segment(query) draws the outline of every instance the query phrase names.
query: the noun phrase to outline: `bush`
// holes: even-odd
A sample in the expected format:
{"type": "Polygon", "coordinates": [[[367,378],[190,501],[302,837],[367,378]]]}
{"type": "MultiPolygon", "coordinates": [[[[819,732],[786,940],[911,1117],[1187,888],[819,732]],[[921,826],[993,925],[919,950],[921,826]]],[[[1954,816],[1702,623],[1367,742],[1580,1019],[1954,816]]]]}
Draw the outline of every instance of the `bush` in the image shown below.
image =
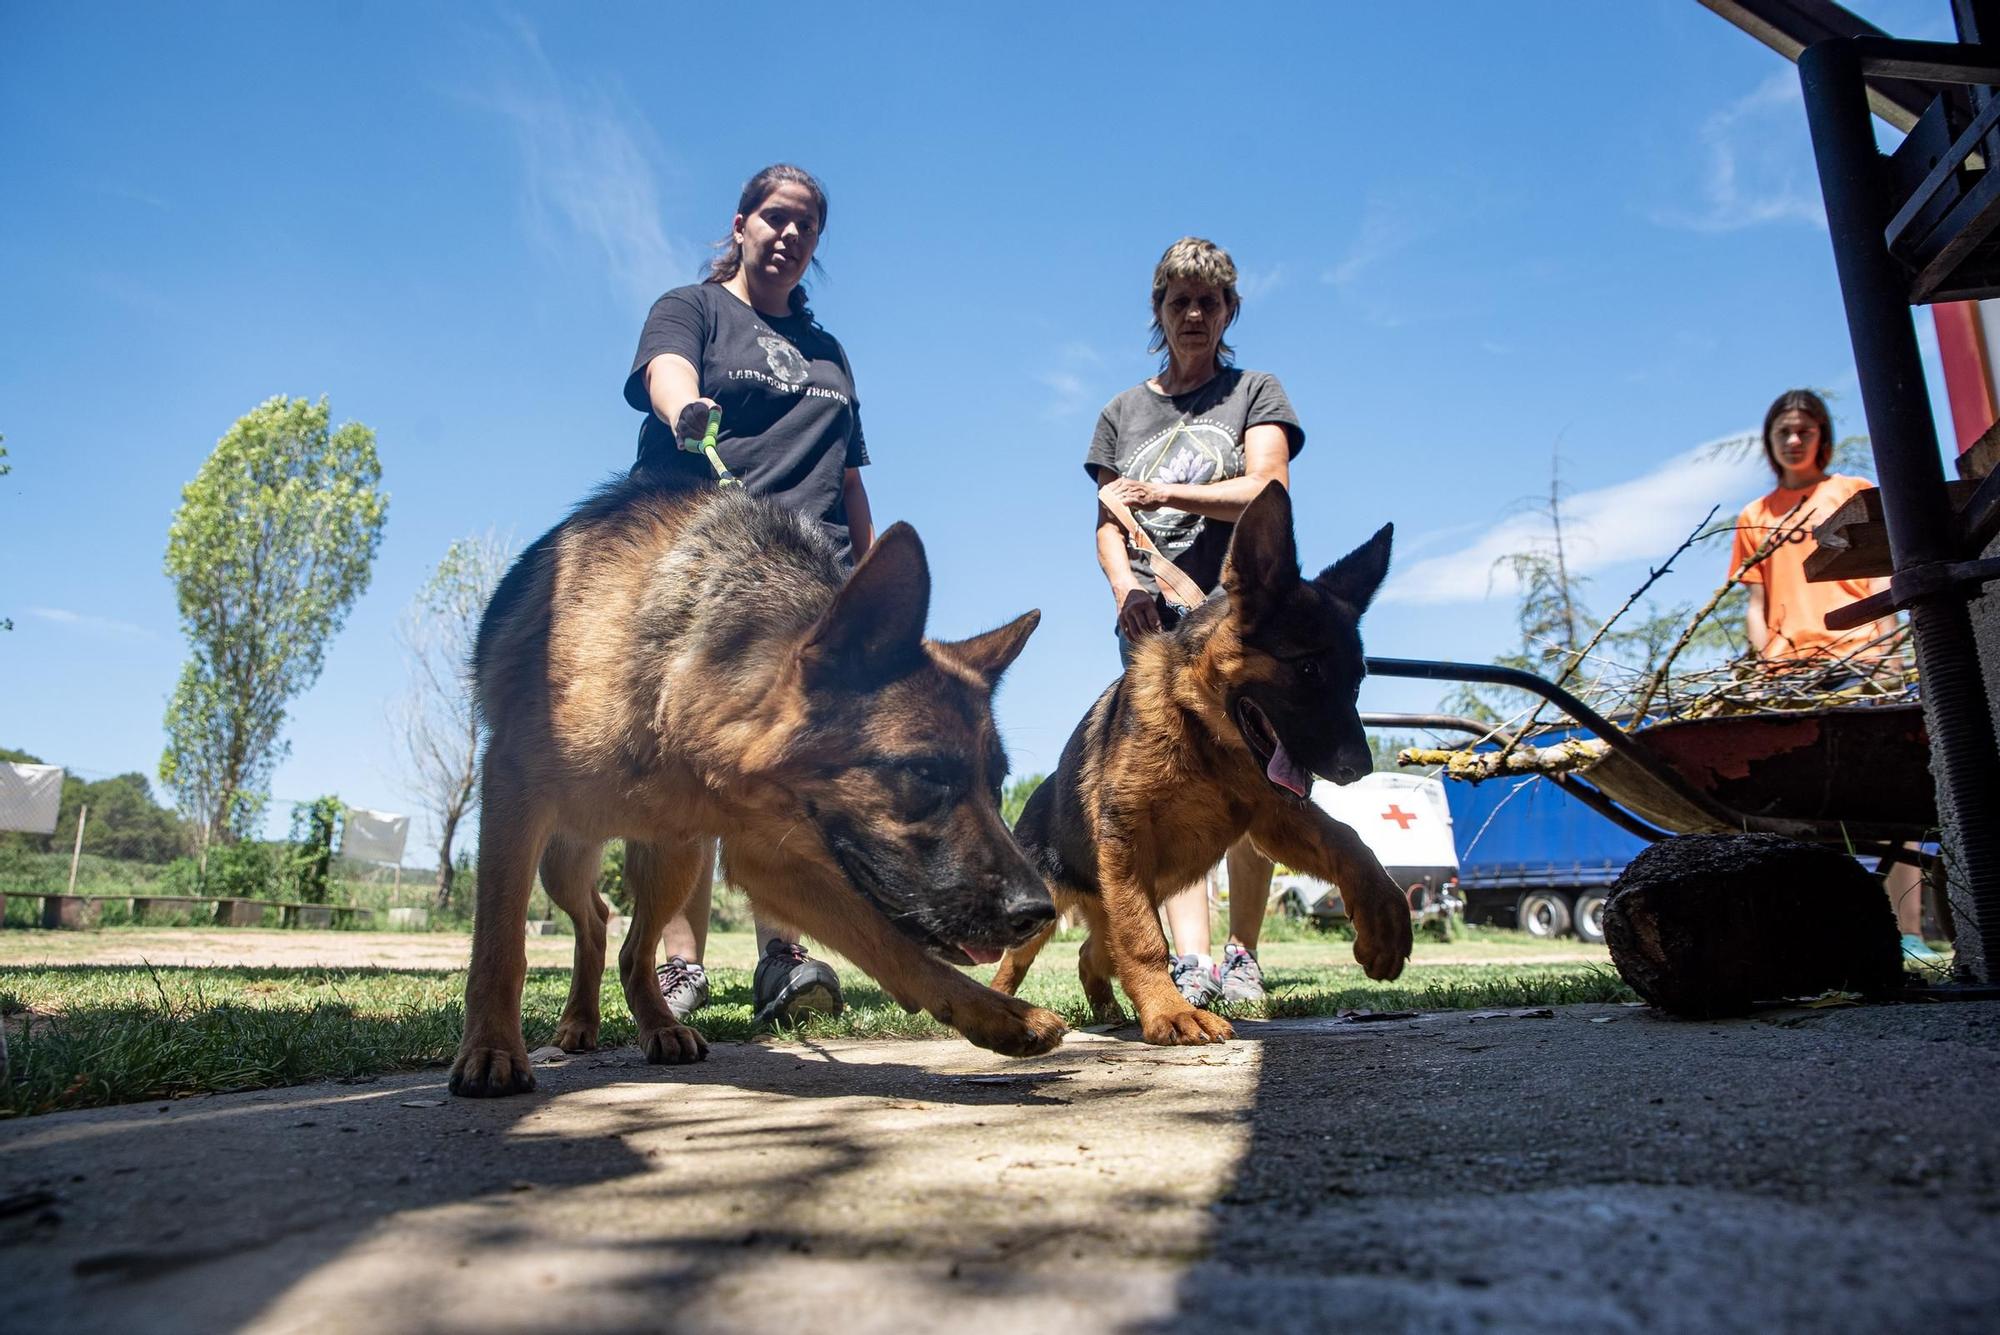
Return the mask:
{"type": "Polygon", "coordinates": [[[718,932],[748,931],[752,929],[754,920],[748,896],[742,891],[717,878],[712,888],[710,930],[718,932]]]}
{"type": "Polygon", "coordinates": [[[235,843],[220,843],[210,846],[205,871],[195,858],[181,858],[170,864],[160,879],[161,893],[204,897],[283,899],[283,870],[287,846],[246,840],[235,843]]]}

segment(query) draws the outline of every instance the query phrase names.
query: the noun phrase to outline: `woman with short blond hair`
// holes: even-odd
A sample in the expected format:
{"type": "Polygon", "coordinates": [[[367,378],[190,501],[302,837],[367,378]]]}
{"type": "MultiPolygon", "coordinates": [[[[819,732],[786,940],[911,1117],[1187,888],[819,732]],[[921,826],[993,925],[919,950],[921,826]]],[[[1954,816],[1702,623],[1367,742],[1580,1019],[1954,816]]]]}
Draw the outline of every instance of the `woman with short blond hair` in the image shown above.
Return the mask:
{"type": "MultiPolygon", "coordinates": [[[[1101,413],[1084,467],[1098,486],[1131,511],[1153,545],[1207,594],[1217,588],[1235,519],[1269,481],[1289,485],[1289,461],[1303,447],[1304,431],[1277,377],[1266,372],[1241,370],[1224,335],[1242,311],[1235,265],[1226,251],[1204,238],[1184,237],[1168,247],[1153,271],[1151,350],[1163,355],[1159,373],[1115,397],[1101,413]]],[[[1231,934],[1220,961],[1212,959],[1207,887],[1197,883],[1166,900],[1165,913],[1176,951],[1171,971],[1191,1004],[1261,1001],[1265,993],[1255,954],[1273,866],[1244,840],[1228,853],[1231,934]]],[[[1128,661],[1132,640],[1176,625],[1180,612],[1162,596],[1148,552],[1137,545],[1111,510],[1100,504],[1096,532],[1097,556],[1113,596],[1122,657],[1128,661]]]]}

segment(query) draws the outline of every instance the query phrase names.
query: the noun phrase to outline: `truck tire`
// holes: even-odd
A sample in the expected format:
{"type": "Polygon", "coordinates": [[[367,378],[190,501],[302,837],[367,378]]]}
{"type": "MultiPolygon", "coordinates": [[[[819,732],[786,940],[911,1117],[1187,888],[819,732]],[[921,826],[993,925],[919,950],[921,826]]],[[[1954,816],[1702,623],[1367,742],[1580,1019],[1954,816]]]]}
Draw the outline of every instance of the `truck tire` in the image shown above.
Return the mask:
{"type": "Polygon", "coordinates": [[[1603,925],[1603,914],[1609,893],[1601,889],[1590,889],[1579,892],[1574,902],[1573,919],[1575,935],[1582,941],[1592,944],[1603,944],[1605,940],[1603,925]]]}
{"type": "Polygon", "coordinates": [[[1563,936],[1570,930],[1572,919],[1569,901],[1561,892],[1543,889],[1523,893],[1517,902],[1516,918],[1518,927],[1532,936],[1542,939],[1553,939],[1563,936]]]}

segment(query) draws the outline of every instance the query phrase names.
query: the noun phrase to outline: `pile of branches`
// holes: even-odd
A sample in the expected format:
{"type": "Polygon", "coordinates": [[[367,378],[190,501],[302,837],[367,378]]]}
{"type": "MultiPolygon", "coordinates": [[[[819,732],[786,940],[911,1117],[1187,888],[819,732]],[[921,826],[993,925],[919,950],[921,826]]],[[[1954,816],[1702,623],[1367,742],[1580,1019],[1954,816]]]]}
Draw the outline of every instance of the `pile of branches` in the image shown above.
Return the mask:
{"type": "MultiPolygon", "coordinates": [[[[1915,700],[1916,672],[1908,626],[1900,625],[1842,654],[1794,660],[1764,660],[1754,652],[1719,663],[1676,671],[1676,665],[1736,588],[1782,544],[1802,536],[1807,520],[1796,507],[1730,578],[1685,623],[1657,662],[1635,665],[1618,662],[1600,649],[1620,621],[1693,544],[1720,531],[1710,529],[1714,510],[1581,647],[1566,655],[1554,681],[1627,732],[1667,720],[1906,703],[1915,700]]],[[[1399,765],[1441,767],[1451,778],[1472,781],[1517,774],[1559,774],[1588,768],[1609,749],[1600,739],[1568,739],[1549,746],[1534,746],[1535,738],[1569,730],[1570,724],[1542,722],[1544,702],[1496,726],[1486,738],[1455,748],[1408,747],[1398,754],[1399,765]],[[1496,739],[1499,749],[1476,749],[1496,739]]]]}

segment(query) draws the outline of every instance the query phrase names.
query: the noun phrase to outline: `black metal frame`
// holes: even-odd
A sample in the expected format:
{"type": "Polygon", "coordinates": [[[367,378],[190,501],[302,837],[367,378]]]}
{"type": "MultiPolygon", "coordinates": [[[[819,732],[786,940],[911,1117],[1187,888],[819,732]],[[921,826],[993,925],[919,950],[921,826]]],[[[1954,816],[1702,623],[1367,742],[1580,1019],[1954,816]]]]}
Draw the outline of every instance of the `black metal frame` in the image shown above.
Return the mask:
{"type": "MultiPolygon", "coordinates": [[[[2000,48],[1902,41],[1866,36],[1819,41],[1799,54],[1799,71],[1881,493],[1894,573],[1888,596],[1869,600],[1876,615],[1892,608],[1909,612],[1942,810],[1952,826],[1957,858],[1953,881],[1967,892],[1952,910],[1979,943],[1968,970],[1983,975],[2000,961],[2000,757],[1967,603],[1984,581],[2000,577],[2000,565],[1960,546],[1968,535],[1952,513],[1909,306],[1955,291],[1955,266],[1968,264],[2000,224],[2000,170],[1986,169],[1915,245],[1907,230],[1938,213],[1894,198],[1893,175],[1875,143],[1867,95],[1868,80],[1890,77],[1969,91],[1980,115],[1954,138],[1949,154],[1921,177],[1912,194],[1938,189],[1993,137],[1977,133],[2000,85],[2000,48]]],[[[1961,32],[1971,26],[1961,10],[1961,32]]]]}

